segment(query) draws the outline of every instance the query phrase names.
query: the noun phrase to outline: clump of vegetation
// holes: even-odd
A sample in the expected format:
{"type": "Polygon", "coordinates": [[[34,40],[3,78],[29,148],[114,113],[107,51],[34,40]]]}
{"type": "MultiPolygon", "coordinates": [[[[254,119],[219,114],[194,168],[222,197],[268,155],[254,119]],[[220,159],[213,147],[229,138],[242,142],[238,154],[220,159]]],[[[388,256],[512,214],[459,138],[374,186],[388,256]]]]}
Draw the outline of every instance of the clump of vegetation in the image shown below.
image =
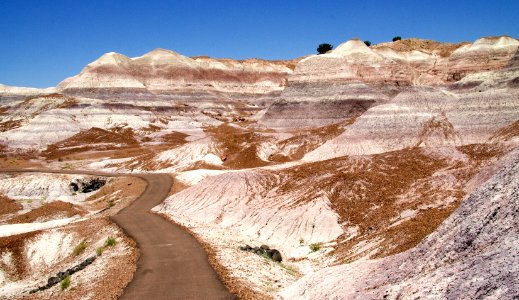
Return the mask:
{"type": "Polygon", "coordinates": [[[397,41],[401,40],[401,37],[400,36],[397,36],[393,37],[392,41],[394,42],[397,41]]]}
{"type": "Polygon", "coordinates": [[[367,47],[371,46],[372,43],[368,40],[367,40],[363,42],[367,45],[365,46],[369,46],[367,47]]]}
{"type": "Polygon", "coordinates": [[[301,273],[298,267],[294,265],[291,265],[280,263],[280,266],[284,268],[287,272],[289,274],[293,276],[297,276],[297,277],[301,276],[301,273]]]}
{"type": "Polygon", "coordinates": [[[115,238],[111,237],[108,237],[105,242],[104,245],[106,247],[108,247],[116,245],[117,242],[115,238]]]}
{"type": "Polygon", "coordinates": [[[104,247],[99,247],[97,248],[96,249],[96,254],[97,256],[101,256],[104,250],[104,247]]]}
{"type": "Polygon", "coordinates": [[[313,252],[319,251],[321,249],[321,245],[318,243],[313,243],[309,245],[310,250],[313,252]]]}
{"type": "Polygon", "coordinates": [[[323,54],[333,49],[333,45],[332,45],[328,43],[323,43],[318,46],[317,51],[319,54],[323,54]]]}
{"type": "Polygon", "coordinates": [[[61,282],[60,284],[61,290],[65,290],[66,289],[70,286],[71,282],[70,275],[67,275],[61,282]]]}
{"type": "Polygon", "coordinates": [[[84,240],[74,248],[73,252],[74,256],[77,256],[84,252],[84,251],[87,247],[87,244],[85,240],[84,240]]]}
{"type": "Polygon", "coordinates": [[[272,258],[268,256],[269,255],[265,252],[264,252],[260,254],[260,256],[267,260],[271,260],[272,262],[272,258]]]}
{"type": "Polygon", "coordinates": [[[114,206],[115,206],[115,202],[112,200],[111,199],[108,203],[108,208],[110,208],[114,206]]]}
{"type": "Polygon", "coordinates": [[[304,239],[302,238],[299,239],[299,244],[302,245],[304,244],[304,239]]]}

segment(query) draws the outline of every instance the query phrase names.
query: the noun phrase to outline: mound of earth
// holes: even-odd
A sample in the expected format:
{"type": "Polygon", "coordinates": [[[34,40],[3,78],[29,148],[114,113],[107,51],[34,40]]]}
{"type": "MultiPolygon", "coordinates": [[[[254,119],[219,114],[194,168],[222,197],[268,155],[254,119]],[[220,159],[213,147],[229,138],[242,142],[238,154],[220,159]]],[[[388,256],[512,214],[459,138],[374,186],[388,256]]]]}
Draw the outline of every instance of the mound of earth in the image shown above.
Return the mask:
{"type": "Polygon", "coordinates": [[[82,216],[86,214],[86,211],[80,207],[71,203],[60,201],[54,201],[49,203],[45,204],[26,213],[17,216],[9,220],[10,224],[22,223],[43,222],[58,218],[69,218],[75,216],[82,216]]]}

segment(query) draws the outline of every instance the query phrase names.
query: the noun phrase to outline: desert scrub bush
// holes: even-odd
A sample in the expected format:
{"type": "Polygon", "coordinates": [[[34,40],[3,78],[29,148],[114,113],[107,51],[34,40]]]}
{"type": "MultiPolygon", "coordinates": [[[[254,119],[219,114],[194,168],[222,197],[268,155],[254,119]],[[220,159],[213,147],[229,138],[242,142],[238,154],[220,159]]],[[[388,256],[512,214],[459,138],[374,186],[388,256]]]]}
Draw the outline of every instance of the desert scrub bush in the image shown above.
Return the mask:
{"type": "Polygon", "coordinates": [[[112,200],[111,199],[108,203],[108,208],[110,208],[114,206],[115,206],[115,202],[112,200]]]}
{"type": "Polygon", "coordinates": [[[371,42],[368,40],[367,40],[363,42],[367,45],[365,46],[369,46],[367,47],[371,46],[371,42]]]}
{"type": "Polygon", "coordinates": [[[116,245],[117,242],[116,239],[112,237],[108,237],[105,242],[104,245],[106,247],[112,246],[116,245]]]}
{"type": "Polygon", "coordinates": [[[101,256],[104,250],[104,247],[99,247],[97,248],[96,249],[96,254],[97,256],[101,256]]]}
{"type": "Polygon", "coordinates": [[[76,246],[73,250],[73,255],[76,256],[77,256],[84,252],[84,251],[87,247],[87,244],[85,240],[84,239],[81,243],[76,246]]]}
{"type": "Polygon", "coordinates": [[[394,42],[397,41],[401,40],[401,37],[400,36],[397,36],[393,37],[392,41],[394,42]]]}
{"type": "Polygon", "coordinates": [[[321,249],[321,245],[318,243],[313,243],[309,245],[310,250],[313,252],[315,252],[321,249]]]}
{"type": "Polygon", "coordinates": [[[60,284],[61,290],[65,290],[66,289],[70,286],[71,282],[70,275],[67,275],[61,282],[60,284]]]}
{"type": "Polygon", "coordinates": [[[299,240],[299,245],[303,245],[305,241],[303,240],[305,239],[301,238],[299,240]]]}

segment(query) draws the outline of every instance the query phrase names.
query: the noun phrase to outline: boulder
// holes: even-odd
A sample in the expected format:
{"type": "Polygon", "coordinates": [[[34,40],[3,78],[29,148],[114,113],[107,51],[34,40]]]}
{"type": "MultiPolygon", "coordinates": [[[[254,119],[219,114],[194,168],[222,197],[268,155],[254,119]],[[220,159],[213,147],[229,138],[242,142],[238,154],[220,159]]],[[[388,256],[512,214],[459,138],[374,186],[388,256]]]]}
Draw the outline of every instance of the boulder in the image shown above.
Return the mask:
{"type": "Polygon", "coordinates": [[[50,277],[48,280],[47,286],[49,287],[54,285],[60,282],[60,278],[58,277],[50,277]]]}
{"type": "Polygon", "coordinates": [[[251,247],[252,246],[246,245],[239,248],[239,249],[243,251],[249,251],[253,248],[251,247]]]}
{"type": "Polygon", "coordinates": [[[272,251],[272,257],[271,257],[273,261],[277,262],[281,262],[282,261],[282,257],[280,252],[278,250],[274,249],[270,250],[272,251]]]}
{"type": "Polygon", "coordinates": [[[270,247],[266,245],[261,245],[260,248],[264,250],[270,250],[270,247]]]}

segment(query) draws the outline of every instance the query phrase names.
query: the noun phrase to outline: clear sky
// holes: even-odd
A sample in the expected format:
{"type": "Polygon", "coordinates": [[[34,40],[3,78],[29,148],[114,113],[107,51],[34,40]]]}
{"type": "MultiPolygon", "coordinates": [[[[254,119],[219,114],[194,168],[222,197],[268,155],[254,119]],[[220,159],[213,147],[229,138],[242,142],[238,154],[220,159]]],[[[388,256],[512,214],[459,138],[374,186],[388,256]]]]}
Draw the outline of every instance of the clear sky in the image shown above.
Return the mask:
{"type": "Polygon", "coordinates": [[[187,56],[208,55],[212,57],[282,59],[289,59],[313,53],[319,43],[326,42],[337,45],[352,38],[370,40],[373,44],[391,40],[394,36],[426,38],[446,42],[473,41],[481,36],[506,35],[519,39],[519,0],[435,0],[381,1],[271,0],[174,1],[88,0],[33,0],[0,0],[0,83],[10,85],[40,87],[54,86],[65,78],[79,73],[83,67],[106,52],[115,51],[131,57],[139,56],[156,48],[170,49],[187,56]]]}

